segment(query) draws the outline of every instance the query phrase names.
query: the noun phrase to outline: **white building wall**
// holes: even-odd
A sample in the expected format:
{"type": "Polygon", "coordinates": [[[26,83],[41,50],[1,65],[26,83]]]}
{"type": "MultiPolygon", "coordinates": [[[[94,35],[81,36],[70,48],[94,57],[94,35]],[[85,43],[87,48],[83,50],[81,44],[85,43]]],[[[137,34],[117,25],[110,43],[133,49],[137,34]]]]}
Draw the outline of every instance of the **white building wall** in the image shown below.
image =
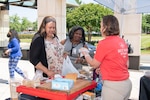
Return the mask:
{"type": "Polygon", "coordinates": [[[38,8],[37,6],[38,10],[37,8],[38,16],[38,29],[42,21],[45,16],[52,16],[56,18],[57,24],[57,35],[60,40],[65,39],[66,37],[66,0],[38,0],[37,2],[38,8]]]}
{"type": "Polygon", "coordinates": [[[0,10],[0,47],[6,47],[8,43],[8,39],[7,36],[6,36],[9,30],[9,11],[7,10],[0,10]]]}
{"type": "Polygon", "coordinates": [[[142,19],[142,15],[140,14],[126,14],[128,15],[115,14],[115,15],[118,19],[119,20],[120,28],[121,35],[124,35],[125,40],[128,40],[132,47],[133,47],[134,51],[134,53],[132,54],[129,55],[136,56],[140,56],[141,54],[141,49],[140,51],[141,47],[141,31],[142,19]]]}
{"type": "Polygon", "coordinates": [[[140,68],[140,63],[141,47],[141,31],[142,19],[142,15],[140,14],[128,14],[126,15],[116,14],[114,15],[118,18],[120,26],[121,35],[124,35],[124,39],[127,40],[128,40],[128,41],[131,45],[133,48],[133,53],[131,54],[129,54],[129,69],[134,69],[139,70],[140,68]]]}

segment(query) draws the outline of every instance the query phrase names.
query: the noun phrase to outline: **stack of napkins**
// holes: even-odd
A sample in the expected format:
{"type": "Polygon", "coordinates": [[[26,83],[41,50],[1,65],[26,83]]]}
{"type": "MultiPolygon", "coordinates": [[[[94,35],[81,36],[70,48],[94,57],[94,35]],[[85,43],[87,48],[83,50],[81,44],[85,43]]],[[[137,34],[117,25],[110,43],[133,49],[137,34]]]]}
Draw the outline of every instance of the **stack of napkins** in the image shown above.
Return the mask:
{"type": "Polygon", "coordinates": [[[51,89],[58,90],[62,90],[66,91],[70,90],[73,86],[74,85],[74,81],[70,79],[61,78],[57,78],[53,80],[52,81],[51,89]]]}

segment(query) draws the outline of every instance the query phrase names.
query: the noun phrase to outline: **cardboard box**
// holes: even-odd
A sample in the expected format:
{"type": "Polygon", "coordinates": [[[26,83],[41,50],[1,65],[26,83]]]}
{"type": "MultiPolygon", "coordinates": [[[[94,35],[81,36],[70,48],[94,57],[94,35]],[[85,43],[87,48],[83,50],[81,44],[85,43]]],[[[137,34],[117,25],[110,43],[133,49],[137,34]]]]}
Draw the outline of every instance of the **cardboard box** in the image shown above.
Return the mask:
{"type": "Polygon", "coordinates": [[[68,79],[74,80],[74,82],[76,82],[78,74],[76,73],[69,73],[65,75],[65,78],[68,79]]]}
{"type": "Polygon", "coordinates": [[[58,90],[62,90],[66,91],[70,90],[73,86],[74,85],[74,81],[70,79],[61,78],[57,78],[53,80],[52,81],[52,85],[51,89],[58,90]]]}
{"type": "Polygon", "coordinates": [[[87,92],[89,91],[85,92],[82,94],[84,99],[90,100],[94,100],[95,98],[95,93],[91,92],[87,92]]]}

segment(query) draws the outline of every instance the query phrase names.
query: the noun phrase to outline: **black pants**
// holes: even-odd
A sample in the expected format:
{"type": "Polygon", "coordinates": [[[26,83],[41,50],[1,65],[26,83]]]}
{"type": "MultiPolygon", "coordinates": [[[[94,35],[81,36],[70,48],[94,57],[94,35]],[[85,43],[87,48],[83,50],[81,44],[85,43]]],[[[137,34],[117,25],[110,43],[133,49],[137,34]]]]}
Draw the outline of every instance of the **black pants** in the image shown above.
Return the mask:
{"type": "Polygon", "coordinates": [[[139,96],[139,100],[150,100],[150,77],[149,77],[144,76],[140,78],[140,87],[139,96]]]}
{"type": "Polygon", "coordinates": [[[20,94],[19,99],[20,100],[48,100],[46,99],[37,97],[25,94],[20,94]]]}

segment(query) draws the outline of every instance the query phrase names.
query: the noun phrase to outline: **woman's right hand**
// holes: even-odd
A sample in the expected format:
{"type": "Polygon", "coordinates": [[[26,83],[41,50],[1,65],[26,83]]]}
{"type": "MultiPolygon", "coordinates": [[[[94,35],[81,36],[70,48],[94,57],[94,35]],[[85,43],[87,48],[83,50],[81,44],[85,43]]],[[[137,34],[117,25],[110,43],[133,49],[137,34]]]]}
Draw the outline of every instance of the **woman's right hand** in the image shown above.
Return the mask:
{"type": "Polygon", "coordinates": [[[48,69],[47,73],[46,73],[49,78],[54,78],[55,73],[53,71],[49,70],[48,69]]]}
{"type": "Polygon", "coordinates": [[[48,69],[40,62],[39,62],[35,67],[40,70],[46,74],[47,74],[47,75],[49,78],[53,78],[55,74],[54,72],[48,69]]]}
{"type": "Polygon", "coordinates": [[[81,48],[80,48],[79,52],[84,56],[89,54],[89,50],[87,48],[83,47],[81,48]]]}
{"type": "Polygon", "coordinates": [[[68,52],[64,51],[63,53],[63,57],[65,58],[70,54],[68,52]]]}

